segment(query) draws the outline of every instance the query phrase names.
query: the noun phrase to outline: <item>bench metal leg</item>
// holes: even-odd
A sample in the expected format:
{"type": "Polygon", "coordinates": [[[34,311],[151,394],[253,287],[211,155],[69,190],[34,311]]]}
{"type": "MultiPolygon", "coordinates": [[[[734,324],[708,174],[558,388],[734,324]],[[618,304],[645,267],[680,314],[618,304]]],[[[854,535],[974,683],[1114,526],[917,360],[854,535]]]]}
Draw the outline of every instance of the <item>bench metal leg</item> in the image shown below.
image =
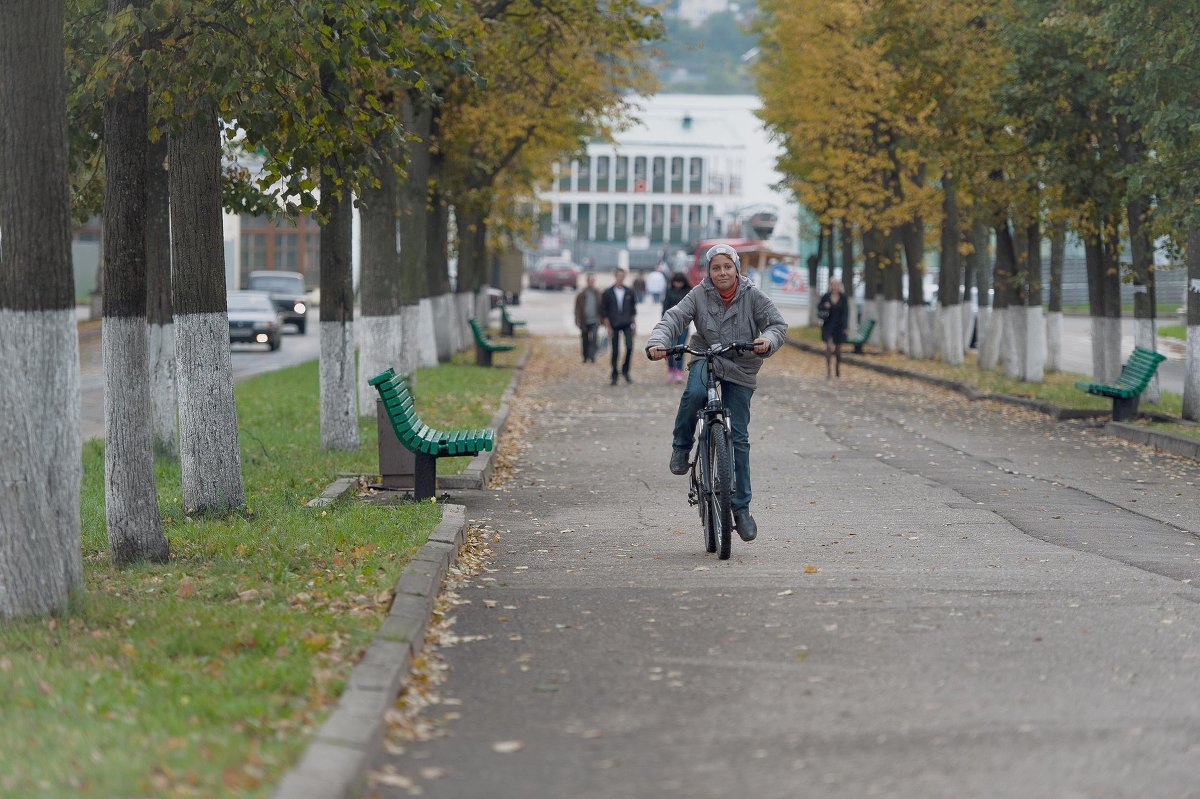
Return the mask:
{"type": "Polygon", "coordinates": [[[866,342],[861,342],[859,343],[853,343],[853,350],[855,354],[863,354],[863,347],[866,342]]]}
{"type": "Polygon", "coordinates": [[[419,501],[433,497],[436,493],[436,457],[425,453],[416,453],[415,458],[414,490],[413,499],[419,501]]]}
{"type": "Polygon", "coordinates": [[[477,344],[476,345],[476,365],[489,367],[492,366],[492,352],[477,344]]]}
{"type": "Polygon", "coordinates": [[[512,324],[503,318],[501,320],[501,336],[512,337],[514,334],[514,329],[512,324]]]}
{"type": "Polygon", "coordinates": [[[1113,411],[1112,415],[1113,421],[1122,421],[1136,418],[1140,395],[1136,395],[1128,399],[1113,397],[1113,411]]]}

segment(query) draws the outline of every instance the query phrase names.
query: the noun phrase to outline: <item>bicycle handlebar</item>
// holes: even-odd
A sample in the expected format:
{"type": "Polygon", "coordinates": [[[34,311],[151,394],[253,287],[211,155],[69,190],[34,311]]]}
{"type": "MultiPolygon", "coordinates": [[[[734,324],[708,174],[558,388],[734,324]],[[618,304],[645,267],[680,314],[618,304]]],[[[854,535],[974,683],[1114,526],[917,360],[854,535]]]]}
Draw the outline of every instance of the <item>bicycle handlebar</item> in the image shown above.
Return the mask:
{"type": "MultiPolygon", "coordinates": [[[[753,350],[755,346],[754,342],[733,342],[725,344],[716,344],[707,349],[696,348],[686,344],[677,345],[662,348],[668,356],[679,355],[686,353],[702,357],[718,357],[732,351],[742,352],[753,350]]],[[[646,347],[648,352],[651,347],[646,347]]]]}

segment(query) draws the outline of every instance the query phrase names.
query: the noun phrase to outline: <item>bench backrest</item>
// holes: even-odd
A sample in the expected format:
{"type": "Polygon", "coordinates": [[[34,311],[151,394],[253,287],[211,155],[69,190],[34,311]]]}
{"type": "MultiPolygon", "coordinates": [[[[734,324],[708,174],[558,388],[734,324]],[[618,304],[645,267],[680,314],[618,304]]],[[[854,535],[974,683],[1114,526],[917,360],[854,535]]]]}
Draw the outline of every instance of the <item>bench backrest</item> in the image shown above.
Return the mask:
{"type": "Polygon", "coordinates": [[[473,317],[468,320],[476,342],[482,346],[486,346],[490,344],[479,324],[473,317]]]}
{"type": "Polygon", "coordinates": [[[368,381],[379,393],[385,404],[385,408],[397,437],[404,443],[413,437],[413,431],[420,426],[421,422],[415,411],[414,400],[404,375],[395,373],[393,369],[389,369],[373,377],[368,381]]]}
{"type": "Polygon", "coordinates": [[[875,320],[872,318],[865,318],[861,324],[857,336],[864,339],[869,337],[875,325],[875,320]]]}
{"type": "Polygon", "coordinates": [[[1147,387],[1156,370],[1158,364],[1166,358],[1162,354],[1140,347],[1135,347],[1129,359],[1124,365],[1117,382],[1128,387],[1140,392],[1147,387]]]}

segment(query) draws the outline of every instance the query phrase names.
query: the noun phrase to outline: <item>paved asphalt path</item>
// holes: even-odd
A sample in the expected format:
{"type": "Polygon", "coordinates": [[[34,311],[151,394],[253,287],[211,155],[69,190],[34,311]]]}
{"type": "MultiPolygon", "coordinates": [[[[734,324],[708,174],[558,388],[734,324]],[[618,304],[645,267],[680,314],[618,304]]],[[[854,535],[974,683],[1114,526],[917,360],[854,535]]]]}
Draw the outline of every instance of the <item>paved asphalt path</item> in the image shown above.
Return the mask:
{"type": "Polygon", "coordinates": [[[461,642],[439,650],[449,670],[427,715],[440,736],[413,744],[392,737],[375,770],[402,777],[374,788],[379,797],[509,797],[1173,797],[1200,796],[1200,590],[1200,471],[1194,462],[1152,454],[1080,422],[1068,423],[847,367],[843,380],[825,382],[823,362],[789,349],[768,362],[754,400],[751,434],[758,541],[735,544],[728,563],[703,552],[697,513],[686,505],[684,480],[667,472],[670,427],[680,387],[663,383],[663,365],[635,360],[634,385],[607,386],[607,364],[579,365],[574,338],[542,338],[524,378],[515,409],[529,418],[510,478],[496,489],[458,494],[474,524],[500,534],[489,568],[463,586],[453,628],[461,642]]]}

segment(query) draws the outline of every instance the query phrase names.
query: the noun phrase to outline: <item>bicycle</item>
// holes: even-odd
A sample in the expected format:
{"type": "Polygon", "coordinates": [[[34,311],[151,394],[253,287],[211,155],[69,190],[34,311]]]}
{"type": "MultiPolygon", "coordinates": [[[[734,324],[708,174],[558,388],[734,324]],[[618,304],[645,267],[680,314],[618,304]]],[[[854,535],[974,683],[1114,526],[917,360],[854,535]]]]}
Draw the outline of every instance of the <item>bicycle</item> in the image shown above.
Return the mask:
{"type": "Polygon", "coordinates": [[[720,560],[730,558],[733,528],[731,502],[733,487],[731,432],[729,421],[713,366],[715,359],[731,352],[740,353],[754,349],[754,342],[736,342],[727,344],[717,344],[707,349],[701,349],[685,344],[664,348],[668,356],[688,353],[705,359],[707,399],[706,405],[696,414],[701,425],[696,437],[694,456],[690,462],[688,502],[690,506],[698,506],[704,532],[706,552],[717,552],[720,560]]]}

